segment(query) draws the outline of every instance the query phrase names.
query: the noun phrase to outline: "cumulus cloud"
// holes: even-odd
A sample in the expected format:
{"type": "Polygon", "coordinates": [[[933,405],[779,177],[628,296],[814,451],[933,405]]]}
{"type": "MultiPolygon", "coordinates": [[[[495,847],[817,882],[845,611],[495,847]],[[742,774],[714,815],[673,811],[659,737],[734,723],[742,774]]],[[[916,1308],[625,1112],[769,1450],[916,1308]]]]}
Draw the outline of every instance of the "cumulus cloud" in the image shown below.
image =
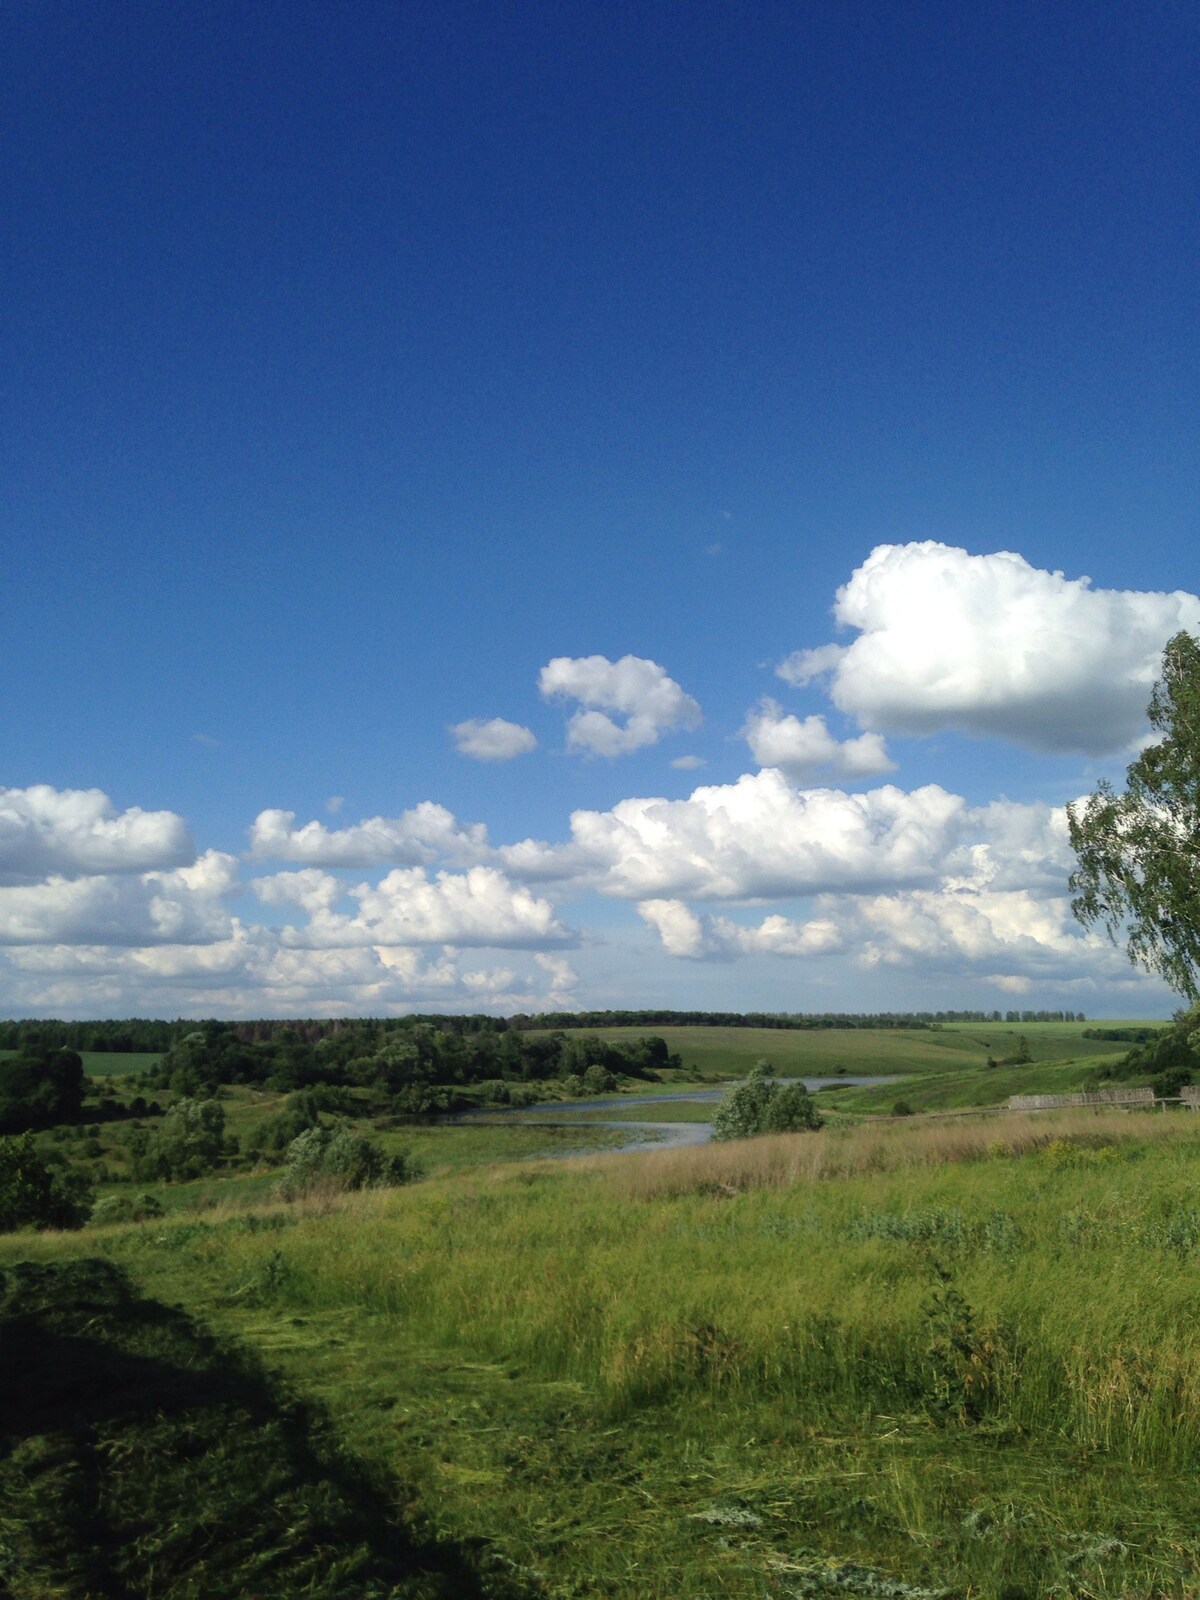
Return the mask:
{"type": "Polygon", "coordinates": [[[847,952],[865,969],[921,972],[924,977],[973,978],[1014,994],[1038,984],[1065,987],[1103,982],[1110,987],[1146,989],[1154,981],[1132,973],[1124,955],[1099,933],[1082,929],[1072,916],[1065,883],[1072,862],[1063,808],[1000,801],[961,812],[957,840],[932,861],[932,882],[877,892],[855,883],[817,897],[816,916],[804,922],[773,914],[756,926],[698,912],[681,898],[655,897],[639,903],[638,913],[659,935],[665,953],[688,960],[730,960],[762,954],[801,957],[847,952]]]}
{"type": "Polygon", "coordinates": [[[757,926],[747,926],[726,918],[698,914],[680,900],[654,899],[638,904],[639,916],[658,932],[665,952],[678,958],[731,960],[743,955],[763,953],[794,957],[830,954],[844,947],[843,935],[835,921],[825,917],[801,923],[776,914],[767,917],[757,926]]]}
{"type": "Polygon", "coordinates": [[[234,918],[228,938],[207,946],[168,945],[137,949],[65,945],[0,948],[0,976],[7,1002],[33,1012],[87,1015],[124,1015],[134,1008],[172,1015],[295,1016],[381,1015],[429,1005],[439,1010],[540,1010],[572,1003],[553,970],[545,978],[536,970],[522,972],[513,965],[463,968],[451,952],[396,947],[300,948],[282,946],[274,930],[244,926],[234,918]]]}
{"type": "Polygon", "coordinates": [[[479,860],[488,850],[487,831],[482,824],[460,825],[449,810],[432,802],[424,802],[394,818],[374,817],[353,826],[332,829],[315,819],[297,827],[295,812],[272,808],[259,813],[250,830],[250,854],[255,861],[271,859],[301,862],[308,865],[359,868],[392,863],[427,864],[439,859],[462,862],[479,860]]]}
{"type": "Polygon", "coordinates": [[[50,876],[69,878],[106,873],[134,873],[181,866],[195,859],[195,847],[183,819],[169,811],[147,812],[135,806],[119,813],[102,790],[58,790],[48,785],[36,785],[26,788],[0,788],[0,885],[34,884],[50,876]]]}
{"type": "Polygon", "coordinates": [[[513,884],[496,868],[479,866],[462,873],[439,872],[431,879],[422,867],[394,869],[377,884],[348,886],[330,875],[317,872],[279,873],[250,885],[266,904],[295,903],[309,915],[307,925],[283,929],[280,939],[284,946],[302,948],[348,948],[358,945],[391,946],[447,945],[451,946],[536,948],[574,943],[574,936],[557,918],[550,903],[513,884]],[[345,897],[358,903],[355,912],[340,912],[333,908],[345,897]]]}
{"type": "Polygon", "coordinates": [[[655,661],[627,655],[614,662],[600,655],[577,658],[560,657],[552,659],[539,673],[539,690],[544,698],[575,700],[584,708],[573,713],[568,721],[568,749],[588,754],[614,757],[657,743],[664,734],[676,728],[696,728],[701,720],[700,706],[655,661]]]}
{"type": "Polygon", "coordinates": [[[863,890],[934,881],[962,837],[967,808],[963,799],[931,784],[909,793],[889,784],[857,795],[830,788],[797,790],[778,769],[768,768],[730,784],[698,787],[687,800],[627,799],[606,812],[576,811],[571,818],[571,842],[564,847],[529,841],[497,852],[511,872],[544,878],[570,877],[605,894],[631,899],[680,898],[727,900],[797,896],[841,888],[863,890]]]}
{"type": "Polygon", "coordinates": [[[852,644],[796,652],[778,667],[779,675],[795,685],[829,673],[832,699],[867,730],[919,735],[950,727],[978,736],[1000,736],[1039,750],[1099,755],[1129,746],[1145,727],[1145,709],[1167,639],[1181,629],[1200,632],[1200,598],[1193,594],[1094,589],[1090,580],[1037,569],[1013,551],[977,556],[934,541],[878,546],[838,592],[833,613],[838,623],[859,632],[852,644]]]}
{"type": "Polygon", "coordinates": [[[862,933],[861,958],[865,965],[906,966],[949,974],[975,971],[995,984],[1004,978],[1011,989],[1018,980],[1060,981],[1104,974],[1125,975],[1130,970],[1124,956],[1099,934],[1083,931],[1071,916],[1068,899],[1039,897],[1025,890],[958,889],[873,897],[853,908],[862,933]]]}
{"type": "Polygon", "coordinates": [[[450,726],[449,731],[459,752],[477,760],[494,762],[507,761],[536,748],[537,740],[530,728],[497,717],[488,720],[470,719],[450,726]]]}
{"type": "Polygon", "coordinates": [[[77,879],[56,875],[39,884],[0,887],[0,945],[64,944],[134,946],[164,943],[201,944],[226,938],[232,923],[222,901],[236,885],[237,869],[233,857],[209,850],[191,865],[168,872],[148,872],[138,876],[106,874],[77,879]]]}
{"type": "Polygon", "coordinates": [[[686,754],[673,759],[670,764],[674,769],[685,771],[697,770],[705,765],[705,759],[695,754],[686,754]]]}
{"type": "Polygon", "coordinates": [[[804,719],[785,713],[780,704],[766,696],[749,715],[741,731],[756,762],[762,767],[778,767],[796,781],[823,771],[837,777],[852,778],[876,776],[895,770],[881,735],[869,732],[840,743],[830,732],[822,715],[811,715],[804,719]]]}

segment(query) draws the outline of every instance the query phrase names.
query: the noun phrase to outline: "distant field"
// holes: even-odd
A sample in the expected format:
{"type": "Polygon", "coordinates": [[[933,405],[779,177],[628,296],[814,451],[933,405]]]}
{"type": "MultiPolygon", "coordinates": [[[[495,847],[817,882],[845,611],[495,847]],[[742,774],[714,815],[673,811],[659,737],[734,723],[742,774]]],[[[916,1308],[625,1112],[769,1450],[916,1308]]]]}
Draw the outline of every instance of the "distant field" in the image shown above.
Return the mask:
{"type": "Polygon", "coordinates": [[[652,1034],[664,1037],[671,1051],[681,1055],[685,1077],[697,1073],[721,1077],[741,1076],[762,1058],[780,1075],[832,1076],[842,1067],[847,1074],[925,1074],[983,1067],[989,1053],[999,1060],[1016,1051],[1019,1038],[1025,1036],[1035,1062],[1055,1062],[1086,1058],[1097,1059],[1128,1052],[1129,1043],[1084,1039],[1085,1023],[947,1025],[940,1029],[836,1029],[798,1030],[703,1027],[622,1028],[562,1031],[617,1041],[634,1040],[652,1034]]]}
{"type": "MultiPolygon", "coordinates": [[[[85,1072],[90,1076],[124,1076],[140,1072],[156,1066],[163,1056],[161,1052],[144,1053],[130,1052],[80,1052],[85,1072]]],[[[0,1049],[0,1059],[11,1057],[18,1052],[0,1049]]]]}

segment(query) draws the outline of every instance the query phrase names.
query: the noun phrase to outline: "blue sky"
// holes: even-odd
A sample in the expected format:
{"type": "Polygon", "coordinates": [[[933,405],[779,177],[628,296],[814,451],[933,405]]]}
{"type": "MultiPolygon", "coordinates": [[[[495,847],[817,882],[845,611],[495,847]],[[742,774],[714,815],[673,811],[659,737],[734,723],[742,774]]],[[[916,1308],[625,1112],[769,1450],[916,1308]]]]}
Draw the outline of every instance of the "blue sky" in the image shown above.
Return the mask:
{"type": "Polygon", "coordinates": [[[1070,922],[1062,806],[1129,762],[1161,645],[1177,627],[1197,628],[1197,18],[1184,4],[581,5],[48,5],[17,0],[3,17],[5,479],[0,837],[0,1010],[15,1014],[282,1014],[643,1005],[877,1010],[901,1006],[1070,1006],[1097,1015],[1166,1013],[1173,997],[1070,922]],[[481,760],[457,726],[502,718],[481,760]]]}

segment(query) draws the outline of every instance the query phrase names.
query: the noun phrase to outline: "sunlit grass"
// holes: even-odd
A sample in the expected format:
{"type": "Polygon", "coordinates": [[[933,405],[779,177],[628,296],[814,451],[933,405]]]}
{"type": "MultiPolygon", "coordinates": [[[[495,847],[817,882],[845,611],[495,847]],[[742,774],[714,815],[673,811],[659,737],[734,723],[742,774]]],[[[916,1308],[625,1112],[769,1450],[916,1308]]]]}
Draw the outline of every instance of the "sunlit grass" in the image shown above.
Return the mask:
{"type": "Polygon", "coordinates": [[[339,1201],[154,1223],[82,1237],[27,1236],[5,1248],[47,1257],[106,1249],[163,1298],[179,1300],[254,1344],[295,1383],[326,1399],[354,1447],[418,1481],[460,1532],[486,1532],[517,1562],[548,1574],[549,1594],[782,1596],[805,1592],[814,1561],[860,1567],[863,1593],[901,1594],[894,1584],[975,1595],[1184,1595],[1200,1560],[1185,1487],[1200,1463],[1200,1116],[1078,1112],[879,1124],[685,1151],[477,1170],[339,1201]]]}

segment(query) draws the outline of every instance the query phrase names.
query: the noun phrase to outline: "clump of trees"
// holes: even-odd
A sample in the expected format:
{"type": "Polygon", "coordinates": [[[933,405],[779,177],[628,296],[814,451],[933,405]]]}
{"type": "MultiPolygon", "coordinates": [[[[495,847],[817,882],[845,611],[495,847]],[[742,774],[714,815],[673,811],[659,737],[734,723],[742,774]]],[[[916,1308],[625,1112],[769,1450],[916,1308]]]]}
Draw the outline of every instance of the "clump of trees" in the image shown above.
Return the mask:
{"type": "Polygon", "coordinates": [[[81,1057],[72,1050],[26,1044],[15,1057],[0,1060],[0,1136],[80,1121],[86,1083],[81,1057]]]}
{"type": "Polygon", "coordinates": [[[197,1178],[214,1169],[228,1149],[224,1136],[225,1121],[223,1108],[217,1099],[195,1100],[185,1096],[171,1106],[152,1134],[143,1129],[134,1130],[128,1141],[134,1178],[140,1181],[155,1180],[167,1181],[197,1178]]]}
{"type": "Polygon", "coordinates": [[[86,1178],[43,1155],[36,1146],[31,1131],[21,1135],[0,1138],[0,1233],[28,1227],[67,1229],[78,1229],[87,1221],[92,1209],[94,1193],[86,1178]]]}
{"type": "Polygon", "coordinates": [[[760,1060],[745,1080],[727,1091],[718,1106],[713,1123],[713,1139],[720,1140],[746,1138],[766,1134],[820,1129],[823,1123],[812,1098],[801,1083],[786,1083],[773,1076],[769,1063],[760,1060]]]}
{"type": "Polygon", "coordinates": [[[298,1136],[288,1147],[286,1166],[278,1185],[281,1198],[292,1200],[315,1193],[340,1193],[367,1188],[400,1186],[414,1181],[422,1175],[420,1167],[406,1151],[390,1156],[370,1140],[344,1127],[313,1127],[298,1136]]]}

